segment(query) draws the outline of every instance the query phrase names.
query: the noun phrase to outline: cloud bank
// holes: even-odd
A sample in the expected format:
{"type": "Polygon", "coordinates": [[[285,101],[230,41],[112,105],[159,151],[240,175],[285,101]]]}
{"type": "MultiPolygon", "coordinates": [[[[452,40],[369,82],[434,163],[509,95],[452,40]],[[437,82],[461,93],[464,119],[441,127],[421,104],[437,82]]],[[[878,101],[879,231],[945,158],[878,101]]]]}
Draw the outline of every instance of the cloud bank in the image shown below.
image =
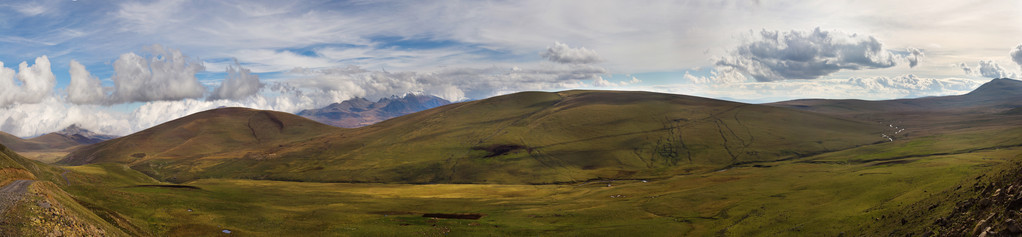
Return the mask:
{"type": "Polygon", "coordinates": [[[382,96],[399,95],[411,92],[435,95],[451,101],[484,98],[500,94],[525,90],[542,90],[562,88],[570,88],[584,86],[591,81],[595,83],[602,79],[599,75],[608,73],[607,69],[589,65],[574,64],[570,65],[539,65],[532,67],[445,68],[432,72],[403,72],[369,71],[357,66],[339,67],[320,69],[298,69],[291,71],[300,79],[290,80],[286,84],[296,87],[335,92],[355,97],[378,98],[382,96]]]}
{"type": "Polygon", "coordinates": [[[956,95],[968,93],[986,82],[963,78],[928,78],[910,74],[891,77],[882,76],[866,77],[855,77],[842,79],[836,78],[828,78],[813,80],[791,80],[764,82],[750,81],[727,83],[681,84],[673,86],[655,86],[648,90],[736,100],[750,103],[760,103],[809,98],[842,99],[868,99],[875,100],[935,96],[956,95]]]}

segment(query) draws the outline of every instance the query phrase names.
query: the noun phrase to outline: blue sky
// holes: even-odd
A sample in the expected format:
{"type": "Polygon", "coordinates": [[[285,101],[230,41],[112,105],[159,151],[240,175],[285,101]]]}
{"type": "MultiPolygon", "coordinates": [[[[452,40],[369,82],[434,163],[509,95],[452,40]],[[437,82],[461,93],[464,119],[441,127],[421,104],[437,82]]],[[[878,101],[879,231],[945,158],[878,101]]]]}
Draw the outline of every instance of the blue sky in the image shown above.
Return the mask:
{"type": "Polygon", "coordinates": [[[802,98],[888,99],[965,93],[994,77],[1015,77],[1020,73],[1022,33],[1022,4],[1016,1],[673,1],[212,1],[167,0],[133,1],[56,0],[0,2],[0,60],[11,74],[0,76],[0,130],[20,136],[33,136],[76,124],[101,132],[122,135],[195,112],[221,106],[238,106],[294,112],[356,97],[378,98],[409,93],[433,94],[452,100],[478,99],[526,90],[605,89],[659,91],[757,103],[802,98]],[[33,66],[42,59],[49,67],[33,66]]]}

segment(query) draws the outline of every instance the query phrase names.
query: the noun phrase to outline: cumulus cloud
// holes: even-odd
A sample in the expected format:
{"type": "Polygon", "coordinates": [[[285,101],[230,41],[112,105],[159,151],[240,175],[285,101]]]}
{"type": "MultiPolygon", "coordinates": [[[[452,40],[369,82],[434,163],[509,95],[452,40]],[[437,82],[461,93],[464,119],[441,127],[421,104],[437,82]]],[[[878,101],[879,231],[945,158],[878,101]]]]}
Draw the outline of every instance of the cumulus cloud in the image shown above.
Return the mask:
{"type": "Polygon", "coordinates": [[[115,85],[110,100],[115,103],[140,102],[162,100],[177,100],[189,98],[199,98],[203,96],[206,90],[195,77],[196,73],[205,69],[200,61],[188,58],[176,49],[166,48],[159,45],[154,45],[148,48],[149,55],[141,56],[134,53],[123,54],[114,63],[114,74],[111,78],[115,85]]]}
{"type": "Polygon", "coordinates": [[[967,75],[978,75],[983,77],[994,78],[1016,78],[1017,74],[1013,72],[1010,72],[1006,69],[1002,67],[992,60],[988,61],[980,60],[977,67],[971,67],[964,63],[960,63],[955,66],[959,67],[967,75]]]}
{"type": "MultiPolygon", "coordinates": [[[[761,82],[776,81],[788,79],[814,79],[843,70],[854,70],[878,68],[887,68],[895,66],[899,60],[904,60],[907,56],[902,56],[884,48],[882,43],[874,37],[833,31],[827,31],[817,28],[810,32],[798,31],[781,32],[764,30],[760,32],[757,39],[751,42],[744,43],[716,62],[717,68],[730,68],[761,82]]],[[[918,63],[918,59],[923,53],[918,50],[909,53],[910,66],[918,63]]]]}
{"type": "Polygon", "coordinates": [[[555,42],[553,46],[548,47],[546,51],[541,54],[542,57],[552,62],[567,64],[588,64],[600,62],[602,59],[595,51],[583,47],[575,48],[571,48],[566,44],[559,42],[555,42]]]}
{"type": "Polygon", "coordinates": [[[102,103],[105,99],[105,95],[100,80],[87,71],[86,67],[75,60],[71,60],[69,68],[70,82],[67,88],[68,97],[67,98],[69,102],[77,104],[97,104],[102,103]]]}
{"type": "Polygon", "coordinates": [[[13,104],[23,103],[27,104],[38,103],[52,94],[56,82],[55,77],[51,70],[50,62],[46,56],[42,56],[35,59],[34,65],[28,66],[27,62],[23,62],[19,65],[17,74],[13,69],[6,68],[0,61],[0,106],[9,106],[13,104]]]}
{"type": "Polygon", "coordinates": [[[1009,53],[1010,56],[1015,63],[1021,66],[1022,66],[1022,43],[1011,50],[1009,53]]]}
{"type": "Polygon", "coordinates": [[[209,98],[212,99],[242,99],[256,94],[264,86],[259,80],[258,75],[253,74],[249,69],[243,68],[235,59],[233,65],[228,65],[226,70],[227,72],[227,76],[219,87],[217,87],[209,98]]]}
{"type": "MultiPolygon", "coordinates": [[[[201,61],[188,58],[178,50],[157,45],[145,48],[143,55],[132,53],[123,54],[113,63],[114,73],[110,78],[115,86],[108,88],[102,87],[98,80],[91,75],[85,67],[76,61],[72,61],[69,70],[71,81],[68,87],[68,101],[77,104],[112,104],[166,100],[194,99],[203,97],[207,90],[196,78],[195,74],[206,69],[201,61]]],[[[245,88],[243,93],[251,93],[251,89],[245,88]]],[[[249,76],[246,70],[245,77],[249,76]]]]}
{"type": "Polygon", "coordinates": [[[978,73],[978,72],[967,64],[963,62],[961,63],[951,65],[960,69],[967,75],[974,75],[978,73]]]}
{"type": "Polygon", "coordinates": [[[924,55],[923,51],[919,49],[915,48],[909,48],[907,49],[908,55],[904,56],[909,62],[910,67],[914,67],[917,66],[919,61],[924,55]]]}

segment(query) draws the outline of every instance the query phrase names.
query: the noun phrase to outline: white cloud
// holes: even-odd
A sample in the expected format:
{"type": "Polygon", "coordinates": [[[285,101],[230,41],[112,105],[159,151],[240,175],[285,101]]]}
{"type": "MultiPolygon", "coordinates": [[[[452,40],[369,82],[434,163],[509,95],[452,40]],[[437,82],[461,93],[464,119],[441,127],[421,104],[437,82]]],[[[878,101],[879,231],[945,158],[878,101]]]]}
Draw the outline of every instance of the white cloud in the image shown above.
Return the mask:
{"type": "Polygon", "coordinates": [[[736,69],[728,67],[718,67],[711,71],[709,76],[694,76],[687,72],[683,76],[684,79],[693,83],[700,84],[717,84],[738,83],[750,81],[747,77],[736,70],[736,69]]]}
{"type": "Polygon", "coordinates": [[[598,87],[619,87],[626,86],[639,83],[642,82],[642,81],[635,77],[633,75],[630,80],[625,81],[613,82],[606,80],[602,77],[598,77],[593,81],[593,86],[598,87]]]}
{"type": "Polygon", "coordinates": [[[909,63],[910,67],[914,67],[918,65],[919,60],[925,55],[922,50],[915,48],[909,48],[907,49],[908,53],[909,54],[905,56],[905,59],[909,61],[909,63]]]}
{"type": "Polygon", "coordinates": [[[256,72],[269,72],[290,70],[297,67],[310,68],[315,68],[330,67],[336,65],[335,61],[321,57],[301,55],[288,51],[257,49],[241,50],[235,52],[234,56],[244,61],[250,63],[247,66],[256,72]]]}
{"type": "Polygon", "coordinates": [[[215,89],[209,98],[214,100],[219,99],[241,99],[252,96],[259,92],[263,85],[259,80],[259,76],[251,73],[249,69],[244,68],[234,59],[234,65],[229,65],[227,68],[227,76],[223,81],[221,85],[215,89]]]}
{"type": "MultiPolygon", "coordinates": [[[[762,30],[757,39],[743,44],[715,63],[718,68],[731,68],[762,82],[790,79],[816,79],[843,70],[853,70],[894,67],[904,57],[884,48],[882,43],[874,37],[854,34],[848,34],[838,31],[827,31],[817,28],[810,32],[796,31],[783,32],[762,30]]],[[[918,50],[911,52],[910,62],[917,62],[922,53],[918,50]]]]}
{"type": "Polygon", "coordinates": [[[847,84],[855,86],[865,91],[857,91],[867,94],[882,94],[895,95],[903,97],[915,97],[939,95],[951,95],[968,93],[983,83],[969,79],[949,78],[940,79],[928,78],[922,78],[915,75],[909,74],[895,77],[868,77],[862,78],[858,77],[848,79],[847,84]]]}
{"type": "Polygon", "coordinates": [[[75,60],[71,60],[69,66],[70,82],[67,88],[68,97],[67,98],[69,102],[77,104],[99,104],[104,102],[105,96],[100,80],[87,71],[84,65],[75,60]]]}
{"type": "Polygon", "coordinates": [[[978,74],[978,72],[967,64],[963,62],[956,64],[952,65],[952,66],[960,69],[967,75],[974,75],[978,74]]]}
{"type": "Polygon", "coordinates": [[[542,57],[552,62],[568,64],[590,64],[602,61],[599,55],[593,50],[587,49],[583,47],[576,48],[572,48],[565,44],[560,42],[555,42],[552,46],[548,47],[546,51],[541,54],[542,57]]]}
{"type": "Polygon", "coordinates": [[[12,69],[6,68],[0,61],[0,106],[8,106],[21,103],[28,104],[38,103],[51,94],[56,83],[55,77],[51,70],[49,59],[45,55],[35,59],[35,64],[29,67],[26,61],[19,64],[19,68],[17,73],[12,69]],[[17,82],[13,79],[17,78],[17,82]]]}
{"type": "Polygon", "coordinates": [[[41,5],[35,4],[24,4],[19,6],[15,6],[14,9],[20,13],[25,15],[28,16],[36,16],[45,13],[48,9],[45,7],[41,5]]]}
{"type": "Polygon", "coordinates": [[[51,72],[51,66],[48,57],[44,55],[35,59],[35,64],[29,67],[26,61],[19,64],[19,71],[17,77],[23,84],[21,88],[24,103],[33,103],[38,102],[51,94],[56,83],[55,75],[51,72]]]}
{"type": "Polygon", "coordinates": [[[632,76],[631,78],[632,79],[627,82],[629,84],[636,84],[642,82],[642,80],[641,80],[636,77],[632,76]]]}
{"type": "Polygon", "coordinates": [[[1019,65],[1022,66],[1022,43],[1011,50],[1009,53],[1010,56],[1013,61],[1014,62],[1019,65]]]}
{"type": "Polygon", "coordinates": [[[978,69],[974,70],[974,71],[979,73],[980,76],[991,78],[1016,78],[1016,74],[1013,72],[1009,72],[1005,69],[992,60],[988,61],[980,60],[979,63],[978,69]]]}
{"type": "Polygon", "coordinates": [[[110,134],[125,134],[130,131],[130,125],[134,122],[125,117],[106,112],[102,107],[91,105],[68,105],[52,96],[46,98],[38,103],[30,104],[17,104],[7,108],[0,108],[0,130],[21,137],[34,136],[56,131],[76,123],[88,129],[110,134]]]}
{"type": "Polygon", "coordinates": [[[148,48],[149,55],[144,57],[133,53],[122,54],[114,63],[114,74],[111,78],[115,84],[113,92],[110,97],[111,103],[142,102],[160,100],[177,100],[189,98],[201,98],[207,90],[198,81],[195,76],[197,72],[205,70],[203,64],[196,60],[187,58],[178,50],[163,47],[158,44],[148,48]]]}

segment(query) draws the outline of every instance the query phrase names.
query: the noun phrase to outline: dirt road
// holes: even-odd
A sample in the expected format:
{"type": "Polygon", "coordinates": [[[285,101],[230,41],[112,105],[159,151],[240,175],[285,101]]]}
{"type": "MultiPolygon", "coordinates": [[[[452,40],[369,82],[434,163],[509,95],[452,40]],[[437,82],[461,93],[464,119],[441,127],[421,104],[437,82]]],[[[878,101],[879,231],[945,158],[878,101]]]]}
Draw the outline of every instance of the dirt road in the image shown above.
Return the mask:
{"type": "Polygon", "coordinates": [[[0,187],[0,217],[14,204],[22,198],[26,192],[28,187],[35,181],[33,180],[16,180],[3,187],[0,187]]]}

